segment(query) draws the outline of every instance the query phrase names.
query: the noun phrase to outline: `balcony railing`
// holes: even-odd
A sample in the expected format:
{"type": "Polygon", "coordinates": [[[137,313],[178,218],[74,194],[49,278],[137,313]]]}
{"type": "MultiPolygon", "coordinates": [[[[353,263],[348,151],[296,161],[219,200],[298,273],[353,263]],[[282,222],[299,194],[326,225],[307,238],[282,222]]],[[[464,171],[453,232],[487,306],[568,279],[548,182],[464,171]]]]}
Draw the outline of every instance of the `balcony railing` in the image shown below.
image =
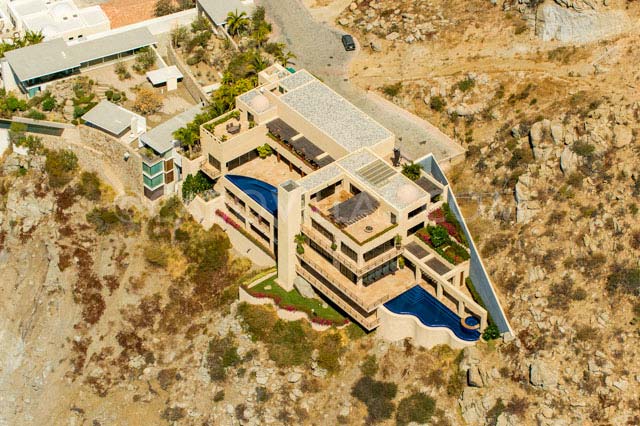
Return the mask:
{"type": "Polygon", "coordinates": [[[365,317],[358,312],[330,289],[301,266],[299,264],[296,268],[296,272],[317,288],[322,291],[323,294],[334,302],[338,306],[346,312],[366,329],[371,330],[379,325],[379,320],[376,312],[369,317],[365,317]]]}
{"type": "Polygon", "coordinates": [[[337,248],[334,250],[328,242],[326,237],[308,225],[303,225],[302,228],[303,233],[310,237],[312,241],[330,253],[339,261],[353,271],[356,275],[360,276],[396,257],[403,253],[403,248],[394,248],[368,261],[365,261],[363,265],[359,266],[356,261],[355,261],[346,255],[337,248]]]}

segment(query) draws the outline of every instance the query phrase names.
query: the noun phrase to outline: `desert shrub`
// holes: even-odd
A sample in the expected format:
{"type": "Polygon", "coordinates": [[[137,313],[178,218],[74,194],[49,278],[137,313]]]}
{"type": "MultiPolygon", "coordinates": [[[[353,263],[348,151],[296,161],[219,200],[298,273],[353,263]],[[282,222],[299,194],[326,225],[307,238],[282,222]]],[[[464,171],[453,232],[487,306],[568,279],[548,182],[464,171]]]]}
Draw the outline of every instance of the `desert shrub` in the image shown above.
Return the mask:
{"type": "Polygon", "coordinates": [[[571,149],[578,155],[584,157],[589,158],[593,156],[595,151],[595,146],[587,142],[582,141],[578,139],[573,145],[571,149]]]}
{"type": "Polygon", "coordinates": [[[153,266],[164,268],[168,265],[168,254],[166,249],[162,245],[155,243],[151,243],[145,247],[143,251],[144,257],[147,262],[153,266]]]}
{"type": "Polygon", "coordinates": [[[575,338],[579,341],[595,341],[599,335],[598,330],[594,327],[586,325],[576,327],[576,334],[575,338]]]}
{"type": "Polygon", "coordinates": [[[347,337],[352,340],[357,340],[361,338],[366,336],[367,332],[361,327],[358,324],[354,323],[350,323],[346,328],[347,337]]]}
{"type": "Polygon", "coordinates": [[[227,336],[223,338],[215,337],[209,341],[208,349],[205,362],[211,381],[223,381],[226,377],[226,372],[228,368],[239,364],[241,360],[237,352],[237,346],[235,345],[231,336],[227,336]]]}
{"type": "Polygon", "coordinates": [[[102,193],[100,187],[101,183],[99,178],[95,172],[87,172],[85,171],[81,173],[79,181],[76,188],[76,193],[81,196],[87,199],[92,201],[96,201],[100,200],[102,193]]]}
{"type": "Polygon", "coordinates": [[[319,352],[318,360],[317,361],[319,366],[327,370],[328,372],[333,373],[338,371],[340,367],[340,358],[345,351],[345,347],[342,345],[340,333],[324,333],[317,344],[317,348],[319,352]]]}
{"type": "Polygon", "coordinates": [[[161,418],[168,421],[173,423],[178,421],[186,416],[186,409],[181,407],[168,407],[161,413],[161,418]]]}
{"type": "MultiPolygon", "coordinates": [[[[35,136],[30,135],[28,136],[22,136],[14,141],[14,145],[27,148],[29,152],[33,154],[41,152],[43,148],[42,139],[35,136]]],[[[10,136],[11,138],[11,133],[10,136]]]]}
{"type": "Polygon", "coordinates": [[[63,186],[70,182],[73,178],[74,174],[78,167],[78,160],[76,155],[72,151],[66,150],[47,150],[45,153],[46,157],[45,166],[45,171],[48,176],[49,186],[53,188],[58,188],[63,186]]]}
{"type": "Polygon", "coordinates": [[[154,51],[148,47],[140,49],[135,58],[135,63],[132,68],[140,74],[143,74],[151,69],[155,65],[156,61],[156,57],[154,51]]]}
{"type": "Polygon", "coordinates": [[[377,381],[366,376],[359,379],[352,388],[351,395],[361,401],[367,406],[368,414],[368,422],[373,423],[391,418],[393,412],[395,407],[392,401],[395,397],[397,392],[397,384],[390,382],[377,381]]]}
{"type": "Polygon", "coordinates": [[[271,394],[267,389],[267,388],[263,386],[259,386],[255,388],[256,394],[256,402],[260,403],[265,402],[271,398],[271,394]]]}
{"type": "Polygon", "coordinates": [[[373,377],[375,376],[379,368],[376,357],[375,355],[368,355],[365,359],[360,366],[360,370],[364,376],[373,377]]]}
{"type": "Polygon", "coordinates": [[[56,101],[54,97],[50,96],[47,97],[46,96],[42,102],[41,106],[43,110],[48,112],[53,110],[56,106],[56,101]]]}
{"type": "Polygon", "coordinates": [[[430,108],[435,111],[439,112],[443,111],[445,106],[446,106],[446,102],[444,98],[442,96],[436,95],[437,96],[432,96],[429,103],[430,108]]]}
{"type": "Polygon", "coordinates": [[[420,164],[416,163],[412,163],[410,164],[406,164],[402,166],[402,174],[406,176],[408,178],[413,181],[415,181],[419,179],[421,173],[422,167],[420,164]]]}
{"type": "Polygon", "coordinates": [[[510,240],[507,234],[495,234],[487,240],[483,246],[482,251],[482,257],[491,257],[495,255],[508,247],[510,240]]]}
{"type": "Polygon", "coordinates": [[[505,408],[505,412],[523,418],[529,406],[529,401],[525,398],[515,396],[508,402],[505,408]]]}
{"type": "Polygon", "coordinates": [[[220,390],[214,394],[213,401],[215,402],[219,402],[224,400],[225,396],[225,394],[224,390],[220,390]]]}
{"type": "Polygon", "coordinates": [[[636,267],[629,267],[615,266],[607,279],[607,289],[610,293],[619,292],[633,295],[640,296],[640,268],[636,267]]]}
{"type": "Polygon", "coordinates": [[[383,93],[390,97],[396,97],[400,92],[402,88],[402,82],[396,82],[398,83],[387,85],[385,85],[381,88],[383,93]]]}
{"type": "Polygon", "coordinates": [[[36,120],[44,120],[46,117],[47,116],[43,113],[35,109],[31,109],[26,115],[28,118],[36,120]]]}
{"type": "Polygon", "coordinates": [[[406,425],[412,422],[423,424],[429,422],[435,411],[436,403],[434,399],[422,392],[418,392],[404,398],[399,402],[396,417],[397,424],[401,426],[406,425]]]}
{"type": "Polygon", "coordinates": [[[114,210],[106,208],[95,208],[90,212],[86,216],[87,221],[94,226],[97,233],[100,234],[107,234],[112,232],[121,227],[132,229],[134,224],[131,212],[121,209],[116,206],[114,210]]]}
{"type": "Polygon", "coordinates": [[[165,16],[173,13],[176,11],[172,0],[158,0],[155,4],[154,15],[157,17],[165,16]]]}
{"type": "Polygon", "coordinates": [[[143,115],[147,115],[152,114],[157,112],[161,109],[163,105],[163,101],[162,96],[151,89],[147,88],[142,88],[137,91],[136,99],[133,105],[133,109],[137,112],[143,115]]]}
{"type": "Polygon", "coordinates": [[[458,82],[455,86],[455,87],[463,92],[467,92],[474,88],[475,86],[475,80],[469,77],[466,77],[466,78],[458,82]]]}
{"type": "Polygon", "coordinates": [[[564,310],[568,308],[571,301],[578,300],[584,300],[586,297],[586,291],[582,288],[575,288],[574,282],[570,278],[566,277],[559,283],[550,286],[550,295],[548,299],[549,306],[552,308],[564,310]]]}
{"type": "Polygon", "coordinates": [[[114,71],[121,81],[122,80],[130,79],[131,75],[129,71],[128,70],[127,66],[124,62],[120,62],[115,65],[114,71]]]}
{"type": "Polygon", "coordinates": [[[506,164],[508,168],[513,170],[518,168],[523,167],[532,162],[533,162],[533,156],[531,150],[522,148],[517,148],[513,150],[512,155],[508,162],[506,164]]]}
{"type": "Polygon", "coordinates": [[[490,408],[486,415],[487,421],[486,425],[492,426],[496,426],[499,417],[505,410],[505,406],[501,398],[498,398],[496,402],[492,408],[490,408]]]}

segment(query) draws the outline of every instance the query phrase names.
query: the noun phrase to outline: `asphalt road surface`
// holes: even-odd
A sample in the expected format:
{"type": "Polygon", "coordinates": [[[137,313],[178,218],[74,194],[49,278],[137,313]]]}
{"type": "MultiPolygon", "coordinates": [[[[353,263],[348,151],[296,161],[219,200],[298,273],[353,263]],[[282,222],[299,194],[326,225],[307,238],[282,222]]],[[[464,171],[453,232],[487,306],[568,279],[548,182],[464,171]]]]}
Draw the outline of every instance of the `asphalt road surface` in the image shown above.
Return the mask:
{"type": "Polygon", "coordinates": [[[357,51],[346,52],[341,41],[342,32],[325,23],[317,22],[300,0],[259,0],[260,4],[264,5],[267,11],[267,15],[278,27],[279,41],[286,43],[291,51],[297,56],[294,67],[298,69],[305,68],[395,134],[397,138],[396,143],[403,155],[411,159],[417,159],[429,153],[433,153],[437,160],[447,159],[463,153],[463,149],[431,125],[415,117],[356,86],[348,81],[348,64],[356,55],[357,51]]]}

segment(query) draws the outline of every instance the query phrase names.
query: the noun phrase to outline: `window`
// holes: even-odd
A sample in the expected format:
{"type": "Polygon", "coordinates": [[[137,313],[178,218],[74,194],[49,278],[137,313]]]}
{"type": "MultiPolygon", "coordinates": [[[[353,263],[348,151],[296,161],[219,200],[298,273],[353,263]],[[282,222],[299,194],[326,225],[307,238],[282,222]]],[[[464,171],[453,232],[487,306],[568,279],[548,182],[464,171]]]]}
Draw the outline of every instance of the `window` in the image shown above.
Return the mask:
{"type": "Polygon", "coordinates": [[[397,218],[395,214],[394,213],[390,213],[390,220],[391,224],[397,224],[397,218]]]}
{"type": "Polygon", "coordinates": [[[226,163],[228,170],[231,170],[244,164],[258,157],[259,156],[256,149],[251,151],[240,156],[226,163]]]}
{"type": "Polygon", "coordinates": [[[312,240],[309,240],[309,246],[326,260],[331,263],[333,263],[333,259],[332,255],[325,250],[312,240]]]}
{"type": "Polygon", "coordinates": [[[210,154],[208,156],[209,165],[210,164],[218,170],[221,170],[221,165],[219,161],[210,154]]]}
{"type": "Polygon", "coordinates": [[[336,241],[334,235],[321,225],[319,223],[312,219],[312,227],[319,232],[325,237],[331,241],[332,242],[336,241]]]}
{"type": "Polygon", "coordinates": [[[149,177],[143,175],[143,179],[144,183],[145,186],[151,189],[154,189],[159,186],[163,184],[164,179],[164,175],[161,174],[153,178],[149,178],[149,177]]]}
{"type": "Polygon", "coordinates": [[[354,195],[356,195],[360,193],[361,191],[356,187],[352,184],[350,184],[350,192],[354,195]]]}
{"type": "Polygon", "coordinates": [[[150,166],[143,162],[142,164],[143,170],[143,171],[146,175],[151,177],[154,176],[163,171],[163,163],[159,162],[151,166],[150,166]]]}
{"type": "Polygon", "coordinates": [[[357,262],[357,255],[356,251],[355,251],[345,244],[341,242],[341,249],[342,253],[343,253],[352,260],[357,262]]]}
{"type": "Polygon", "coordinates": [[[367,286],[373,284],[381,279],[397,270],[397,262],[395,258],[394,258],[371,271],[363,276],[363,285],[367,286]]]}
{"type": "Polygon", "coordinates": [[[174,165],[173,159],[172,158],[167,160],[164,163],[164,168],[165,172],[173,171],[174,165]]]}
{"type": "Polygon", "coordinates": [[[171,171],[165,174],[165,183],[168,183],[166,184],[173,182],[174,178],[174,172],[172,169],[171,171]]]}
{"type": "Polygon", "coordinates": [[[284,94],[285,93],[285,89],[281,86],[280,87],[279,85],[278,90],[281,94],[284,94]]]}
{"type": "Polygon", "coordinates": [[[408,217],[410,219],[425,211],[426,211],[427,207],[428,206],[424,205],[418,208],[413,210],[414,211],[409,212],[408,217]]]}
{"type": "Polygon", "coordinates": [[[364,261],[368,261],[394,248],[395,247],[395,243],[394,239],[392,239],[369,251],[364,254],[364,261]]]}

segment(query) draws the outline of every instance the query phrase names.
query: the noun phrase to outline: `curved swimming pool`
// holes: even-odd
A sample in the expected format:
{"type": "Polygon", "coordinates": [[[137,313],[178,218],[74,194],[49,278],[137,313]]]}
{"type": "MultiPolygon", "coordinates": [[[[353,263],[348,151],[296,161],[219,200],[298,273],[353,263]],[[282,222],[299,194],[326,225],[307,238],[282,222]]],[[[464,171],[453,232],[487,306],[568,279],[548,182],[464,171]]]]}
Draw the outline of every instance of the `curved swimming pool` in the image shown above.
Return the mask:
{"type": "Polygon", "coordinates": [[[277,188],[263,181],[246,176],[225,174],[227,179],[275,217],[277,214],[277,188]]]}
{"type": "Polygon", "coordinates": [[[412,315],[418,318],[423,325],[430,327],[445,327],[449,329],[460,339],[466,341],[477,341],[481,333],[477,330],[468,329],[462,326],[460,317],[421,287],[417,285],[388,302],[384,304],[385,308],[396,314],[412,315]]]}

